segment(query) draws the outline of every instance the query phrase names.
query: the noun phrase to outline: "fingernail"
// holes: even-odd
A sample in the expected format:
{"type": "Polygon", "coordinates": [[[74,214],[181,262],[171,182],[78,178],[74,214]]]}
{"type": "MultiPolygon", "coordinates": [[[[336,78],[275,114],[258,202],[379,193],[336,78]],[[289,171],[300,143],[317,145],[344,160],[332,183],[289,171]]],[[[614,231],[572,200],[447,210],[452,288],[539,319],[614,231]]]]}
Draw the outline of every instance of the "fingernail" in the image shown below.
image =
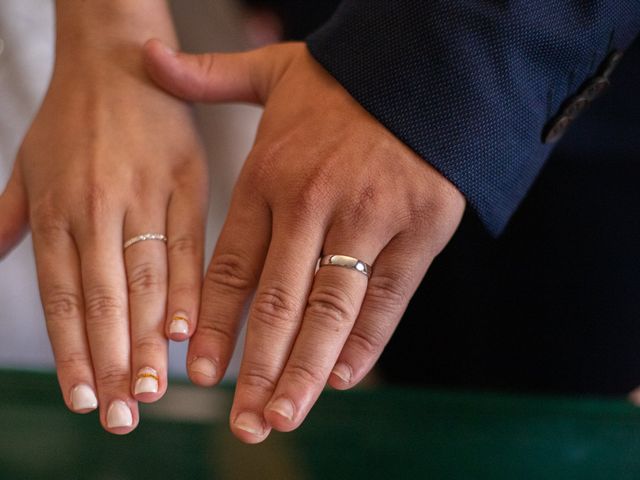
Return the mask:
{"type": "Polygon", "coordinates": [[[186,314],[182,313],[176,313],[173,317],[169,327],[170,334],[179,334],[188,335],[189,331],[189,327],[188,318],[186,314]]]}
{"type": "Polygon", "coordinates": [[[169,55],[174,56],[176,55],[176,52],[173,48],[166,44],[162,42],[162,45],[165,52],[166,53],[169,55]]]}
{"type": "Polygon", "coordinates": [[[631,392],[628,397],[629,401],[635,405],[636,406],[640,406],[640,388],[637,388],[631,392]]]}
{"type": "Polygon", "coordinates": [[[157,393],[159,386],[159,378],[156,370],[150,367],[146,367],[141,369],[138,373],[137,378],[135,385],[134,392],[134,396],[142,393],[157,393]]]}
{"type": "Polygon", "coordinates": [[[116,400],[111,403],[107,413],[107,426],[110,428],[127,427],[132,426],[133,423],[132,412],[124,401],[116,400]]]}
{"type": "Polygon", "coordinates": [[[234,425],[239,429],[247,432],[251,434],[256,436],[260,436],[264,435],[265,429],[262,419],[254,413],[248,412],[243,412],[238,415],[235,420],[234,425]]]}
{"type": "Polygon", "coordinates": [[[267,406],[267,409],[275,412],[282,416],[290,421],[294,420],[293,419],[294,409],[293,403],[289,400],[285,398],[279,398],[267,406]]]}
{"type": "Polygon", "coordinates": [[[85,384],[81,384],[74,387],[71,392],[71,403],[73,411],[79,411],[97,408],[98,402],[95,394],[92,388],[85,384]]]}
{"type": "Polygon", "coordinates": [[[190,365],[190,371],[193,373],[198,373],[212,379],[215,379],[217,371],[215,366],[213,362],[206,358],[202,357],[197,357],[190,365]]]}
{"type": "Polygon", "coordinates": [[[336,365],[332,371],[332,373],[342,380],[343,382],[347,383],[351,383],[352,374],[351,369],[346,363],[340,363],[336,365]]]}

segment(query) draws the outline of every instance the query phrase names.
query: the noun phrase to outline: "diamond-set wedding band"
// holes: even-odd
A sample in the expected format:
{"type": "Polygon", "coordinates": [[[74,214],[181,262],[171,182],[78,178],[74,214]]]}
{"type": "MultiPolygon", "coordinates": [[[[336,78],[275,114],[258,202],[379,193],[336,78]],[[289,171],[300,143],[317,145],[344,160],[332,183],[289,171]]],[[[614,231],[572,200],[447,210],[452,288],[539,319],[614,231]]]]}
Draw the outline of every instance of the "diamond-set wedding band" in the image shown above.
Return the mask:
{"type": "Polygon", "coordinates": [[[125,242],[123,246],[123,250],[125,250],[129,247],[139,242],[150,240],[154,240],[161,241],[167,244],[167,238],[164,234],[154,233],[144,233],[146,234],[139,235],[131,238],[125,242]]]}

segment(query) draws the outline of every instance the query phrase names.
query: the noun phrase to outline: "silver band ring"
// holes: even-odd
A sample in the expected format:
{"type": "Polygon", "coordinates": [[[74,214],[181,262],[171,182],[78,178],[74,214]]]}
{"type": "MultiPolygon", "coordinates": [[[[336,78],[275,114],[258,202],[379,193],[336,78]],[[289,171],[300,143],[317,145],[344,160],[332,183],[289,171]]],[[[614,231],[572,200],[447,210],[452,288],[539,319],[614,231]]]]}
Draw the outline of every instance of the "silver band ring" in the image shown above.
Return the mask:
{"type": "Polygon", "coordinates": [[[123,246],[123,250],[125,250],[129,247],[139,242],[150,240],[157,240],[162,242],[167,243],[167,238],[164,234],[152,233],[144,233],[146,234],[139,235],[131,238],[125,242],[123,246]]]}
{"type": "Polygon", "coordinates": [[[372,270],[372,266],[354,257],[343,255],[326,255],[320,258],[320,267],[333,265],[352,269],[362,274],[366,277],[370,277],[372,270]]]}

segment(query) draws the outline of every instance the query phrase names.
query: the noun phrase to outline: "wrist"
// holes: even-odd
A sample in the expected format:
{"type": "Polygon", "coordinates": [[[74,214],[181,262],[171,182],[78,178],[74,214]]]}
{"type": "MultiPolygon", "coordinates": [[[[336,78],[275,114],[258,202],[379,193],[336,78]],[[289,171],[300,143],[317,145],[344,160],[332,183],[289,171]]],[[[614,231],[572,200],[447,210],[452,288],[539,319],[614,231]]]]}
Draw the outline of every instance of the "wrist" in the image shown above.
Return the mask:
{"type": "Polygon", "coordinates": [[[92,0],[88,2],[81,0],[56,0],[56,67],[67,66],[76,69],[83,69],[94,64],[107,64],[137,54],[144,43],[151,38],[157,38],[177,49],[178,43],[169,8],[166,0],[92,0]]]}

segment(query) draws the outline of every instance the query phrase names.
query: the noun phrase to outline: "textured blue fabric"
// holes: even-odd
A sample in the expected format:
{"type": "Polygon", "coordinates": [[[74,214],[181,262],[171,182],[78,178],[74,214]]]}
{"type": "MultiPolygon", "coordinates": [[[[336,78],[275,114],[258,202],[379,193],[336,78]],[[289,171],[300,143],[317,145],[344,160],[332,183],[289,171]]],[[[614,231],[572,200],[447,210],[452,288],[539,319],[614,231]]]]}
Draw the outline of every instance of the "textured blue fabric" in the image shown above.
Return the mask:
{"type": "Polygon", "coordinates": [[[502,0],[345,0],[331,20],[307,39],[310,52],[347,90],[357,101],[392,132],[457,186],[492,235],[499,235],[534,181],[551,150],[541,139],[543,130],[565,100],[593,75],[610,52],[627,48],[640,29],[640,0],[502,0]]]}

